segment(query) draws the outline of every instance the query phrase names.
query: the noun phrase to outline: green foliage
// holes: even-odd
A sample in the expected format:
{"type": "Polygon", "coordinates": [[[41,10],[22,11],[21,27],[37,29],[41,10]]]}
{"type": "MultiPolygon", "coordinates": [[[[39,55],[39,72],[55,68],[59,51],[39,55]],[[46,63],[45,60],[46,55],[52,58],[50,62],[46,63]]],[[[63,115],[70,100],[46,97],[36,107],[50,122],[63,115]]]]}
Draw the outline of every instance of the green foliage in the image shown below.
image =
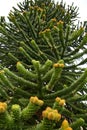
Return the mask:
{"type": "MultiPolygon", "coordinates": [[[[78,9],[72,5],[68,7],[67,8],[65,4],[63,4],[63,2],[55,4],[53,1],[49,0],[48,1],[44,0],[42,3],[42,0],[40,1],[25,0],[23,3],[18,4],[18,8],[19,7],[17,10],[14,6],[14,10],[10,12],[8,18],[9,18],[9,22],[6,22],[1,16],[0,29],[1,36],[0,39],[0,54],[1,58],[0,62],[2,63],[2,66],[10,67],[10,68],[14,69],[14,68],[13,64],[17,62],[18,61],[22,61],[26,64],[31,64],[31,59],[40,60],[41,62],[45,62],[48,59],[50,59],[54,61],[58,61],[59,59],[59,53],[57,48],[58,48],[61,46],[57,43],[59,42],[58,38],[56,39],[58,33],[54,33],[54,31],[52,31],[52,37],[56,36],[55,37],[55,39],[50,37],[52,39],[45,41],[43,41],[42,37],[40,37],[39,33],[44,30],[49,28],[53,30],[54,24],[55,26],[57,22],[61,20],[64,22],[64,26],[62,30],[60,31],[59,32],[61,37],[61,33],[63,33],[63,29],[67,31],[67,33],[69,33],[68,25],[72,26],[73,24],[74,19],[77,17],[78,13],[77,11],[78,9]],[[52,42],[52,43],[49,43],[47,41],[52,42]],[[55,52],[57,54],[54,54],[54,50],[55,52]],[[54,42],[56,43],[56,45],[53,43],[54,42]],[[50,45],[50,44],[54,44],[55,45],[50,45]],[[48,50],[45,52],[43,51],[48,50]],[[43,45],[44,43],[44,47],[43,45]],[[51,53],[51,57],[50,55],[51,53]],[[10,59],[11,57],[11,61],[10,59]]],[[[45,40],[47,39],[45,36],[45,40]]],[[[61,44],[63,44],[62,41],[61,44]]]]}
{"type": "MultiPolygon", "coordinates": [[[[49,106],[52,107],[52,105],[56,97],[59,96],[62,98],[66,99],[67,103],[65,108],[60,107],[59,108],[57,104],[54,104],[53,108],[58,108],[58,111],[60,111],[64,117],[69,118],[69,120],[74,120],[78,118],[78,117],[82,118],[81,117],[86,121],[87,121],[85,113],[87,112],[87,108],[86,110],[82,108],[86,108],[85,104],[81,102],[87,99],[87,95],[83,96],[77,92],[83,89],[82,88],[86,82],[87,76],[87,68],[84,72],[78,79],[72,82],[72,80],[70,83],[70,79],[63,75],[66,72],[63,70],[67,68],[64,66],[64,62],[63,60],[59,60],[57,63],[53,64],[54,63],[50,60],[48,60],[44,63],[46,64],[40,64],[40,62],[35,60],[32,60],[32,64],[33,64],[29,70],[25,68],[23,64],[21,62],[17,62],[17,64],[16,66],[18,71],[15,73],[9,70],[8,68],[4,68],[4,70],[1,70],[0,74],[1,84],[2,85],[0,93],[1,93],[1,97],[2,101],[8,100],[7,101],[11,103],[9,104],[13,104],[15,103],[21,105],[23,108],[27,104],[28,100],[29,97],[33,95],[43,99],[44,103],[44,106],[49,106]],[[63,84],[63,79],[65,79],[65,81],[63,84]],[[81,106],[78,104],[82,104],[81,106]],[[82,116],[84,113],[84,117],[82,116]]],[[[30,109],[35,106],[33,106],[29,104],[29,108],[28,106],[22,110],[22,117],[25,121],[26,120],[30,117],[31,119],[31,117],[34,112],[34,108],[30,114],[30,109]]],[[[35,107],[35,111],[39,108],[37,107],[39,106],[35,107]]],[[[16,116],[18,112],[19,114],[19,111],[17,111],[16,116]]],[[[18,107],[17,105],[18,109],[21,109],[18,107]]],[[[43,110],[44,107],[41,109],[43,110]]],[[[14,108],[14,107],[15,106],[11,107],[14,108]]],[[[45,128],[42,129],[45,130],[45,128]]]]}
{"type": "Polygon", "coordinates": [[[74,27],[74,21],[77,17],[78,13],[78,9],[72,5],[66,8],[66,5],[62,2],[56,4],[50,0],[36,0],[34,1],[30,0],[26,0],[22,3],[18,4],[19,9],[13,8],[14,10],[9,13],[9,22],[6,22],[4,18],[1,16],[0,27],[0,88],[0,100],[8,103],[8,108],[3,106],[3,103],[1,103],[1,108],[0,119],[1,123],[0,125],[1,129],[8,130],[23,130],[58,130],[80,130],[81,126],[85,129],[87,129],[87,104],[82,101],[87,101],[87,89],[86,85],[87,79],[87,68],[81,68],[80,65],[84,65],[87,61],[87,59],[81,57],[87,53],[86,45],[87,43],[87,34],[85,34],[85,30],[82,26],[80,27],[74,27]],[[67,104],[64,106],[65,99],[67,104]],[[28,101],[30,97],[30,103],[28,101]],[[55,111],[56,108],[59,111],[55,111]],[[59,116],[62,114],[62,117],[59,116]],[[6,126],[3,125],[6,123],[6,126]],[[34,96],[35,98],[31,97],[34,96]],[[41,100],[37,99],[40,98],[41,100]]]}
{"type": "Polygon", "coordinates": [[[44,103],[43,101],[39,99],[35,96],[36,97],[30,97],[30,98],[28,102],[27,106],[24,106],[26,107],[22,109],[19,104],[15,104],[11,106],[10,110],[7,109],[7,104],[4,102],[0,102],[0,129],[8,130],[41,130],[39,129],[46,130],[68,130],[66,129],[72,130],[74,128],[73,130],[76,128],[78,128],[84,124],[84,120],[80,118],[80,119],[77,120],[70,124],[69,123],[63,116],[62,118],[60,113],[59,113],[62,108],[63,106],[64,108],[64,100],[57,97],[53,105],[53,108],[49,107],[48,107],[44,110],[40,116],[41,116],[41,121],[36,122],[38,121],[37,120],[34,116],[38,114],[38,110],[42,107],[44,103]],[[32,121],[33,123],[33,125],[29,125],[31,124],[32,121]],[[60,111],[58,107],[58,105],[60,107],[60,111]],[[72,126],[72,128],[71,127],[69,126],[72,126]],[[62,121],[62,125],[61,123],[62,121]],[[58,123],[58,127],[57,125],[58,123]]]}

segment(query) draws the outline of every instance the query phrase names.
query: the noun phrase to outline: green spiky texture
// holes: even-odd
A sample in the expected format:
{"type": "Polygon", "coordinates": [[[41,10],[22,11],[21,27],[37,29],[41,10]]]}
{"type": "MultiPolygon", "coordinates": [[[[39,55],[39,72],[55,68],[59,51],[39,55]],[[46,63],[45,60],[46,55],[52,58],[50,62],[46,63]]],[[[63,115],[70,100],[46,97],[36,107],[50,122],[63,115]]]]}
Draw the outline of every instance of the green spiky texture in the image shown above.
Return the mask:
{"type": "MultiPolygon", "coordinates": [[[[72,5],[66,8],[66,5],[61,2],[56,4],[50,0],[36,0],[34,1],[30,0],[26,0],[22,3],[18,4],[18,10],[14,6],[14,10],[10,12],[8,17],[10,22],[6,22],[3,17],[1,17],[0,26],[0,100],[8,102],[9,106],[4,116],[1,116],[2,123],[5,124],[3,121],[6,121],[6,128],[4,129],[27,130],[35,130],[33,129],[40,130],[47,130],[51,129],[60,130],[70,130],[70,126],[71,128],[80,130],[81,126],[85,129],[87,129],[87,104],[82,101],[87,101],[87,89],[86,85],[87,79],[87,69],[79,67],[87,62],[87,59],[82,58],[87,52],[86,46],[87,42],[87,36],[83,27],[75,27],[73,22],[77,16],[78,12],[77,13],[77,8],[72,5]],[[59,124],[56,124],[54,120],[56,117],[52,114],[54,110],[51,110],[51,118],[49,118],[48,113],[42,120],[41,113],[48,106],[54,109],[58,108],[58,112],[62,115],[62,119],[59,124]],[[28,99],[32,96],[36,96],[44,101],[43,107],[37,105],[37,100],[36,98],[32,104],[31,100],[28,105],[28,99]],[[68,119],[71,125],[64,126],[60,126],[60,125],[64,118],[68,119]],[[64,100],[60,101],[63,97],[66,101],[66,105],[64,108],[63,104],[64,100]],[[59,96],[60,99],[54,103],[55,98],[59,96]],[[7,120],[3,120],[6,117],[7,120]]],[[[1,130],[2,126],[1,124],[1,130]]]]}
{"type": "Polygon", "coordinates": [[[48,59],[55,63],[61,59],[63,59],[65,63],[66,66],[66,78],[69,78],[71,82],[75,80],[82,72],[81,68],[79,68],[79,66],[84,64],[87,60],[86,59],[82,59],[82,56],[87,53],[85,46],[87,42],[87,36],[84,32],[83,26],[77,29],[73,28],[73,20],[77,17],[78,11],[77,12],[77,7],[72,6],[66,7],[66,5],[62,2],[56,4],[52,1],[43,1],[45,2],[39,1],[30,1],[26,0],[23,4],[18,4],[19,9],[14,8],[14,9],[15,10],[10,12],[8,18],[9,18],[9,22],[7,23],[2,17],[1,19],[1,23],[0,30],[1,34],[0,41],[1,41],[0,46],[1,49],[0,54],[1,59],[0,62],[2,62],[0,68],[7,67],[8,67],[15,71],[16,69],[14,65],[15,64],[20,60],[22,64],[29,69],[32,64],[32,60],[34,59],[39,61],[44,64],[48,59]],[[80,62],[76,62],[77,58],[80,62]]]}
{"type": "MultiPolygon", "coordinates": [[[[44,102],[36,97],[36,96],[34,97],[30,97],[30,98],[27,105],[23,108],[21,108],[21,106],[17,104],[12,105],[11,108],[8,108],[9,104],[8,106],[7,103],[3,102],[0,102],[0,129],[8,130],[42,130],[40,129],[45,130],[68,130],[66,129],[72,130],[73,127],[73,130],[80,128],[80,126],[83,126],[84,122],[83,118],[75,119],[72,121],[74,123],[69,123],[68,120],[66,120],[64,116],[60,114],[59,108],[57,106],[52,108],[50,107],[45,108],[42,112],[41,115],[41,120],[38,121],[34,116],[38,114],[38,110],[44,105],[44,102]],[[32,126],[31,123],[31,122],[33,122],[32,126]]],[[[62,109],[62,104],[64,107],[64,103],[62,98],[57,97],[52,106],[58,101],[59,103],[60,108],[62,109]]]]}
{"type": "MultiPolygon", "coordinates": [[[[72,5],[68,7],[62,2],[55,4],[53,1],[49,0],[40,1],[26,0],[22,3],[18,4],[18,9],[14,8],[16,7],[13,8],[14,10],[10,12],[8,18],[9,18],[9,22],[6,22],[1,16],[0,28],[0,32],[2,36],[0,38],[0,56],[2,60],[0,60],[1,63],[2,61],[2,66],[10,67],[10,68],[14,69],[13,63],[14,64],[18,61],[22,61],[26,64],[31,64],[31,59],[34,59],[39,60],[42,62],[44,62],[49,58],[54,61],[57,61],[59,56],[57,56],[58,51],[56,49],[60,47],[56,38],[57,36],[58,38],[57,33],[51,32],[55,34],[51,36],[57,35],[55,37],[55,39],[51,38],[50,41],[49,40],[45,41],[40,36],[39,33],[44,30],[49,28],[53,30],[54,24],[55,26],[57,22],[61,20],[64,22],[64,27],[62,28],[68,32],[66,33],[69,33],[69,29],[68,29],[67,25],[71,25],[72,27],[74,19],[76,18],[78,14],[77,7],[75,7],[72,5]],[[56,45],[52,45],[49,46],[50,43],[47,43],[47,41],[51,42],[52,41],[51,45],[55,41],[56,45]],[[53,56],[48,56],[51,54],[53,56]],[[55,50],[56,56],[54,53],[55,50]],[[43,51],[48,50],[45,52],[43,51]],[[11,60],[9,58],[10,56],[11,60]],[[44,47],[43,45],[44,43],[44,47]]],[[[63,34],[62,30],[59,32],[63,34]]],[[[61,50],[59,49],[60,51],[64,49],[62,47],[61,50]]]]}
{"type": "MultiPolygon", "coordinates": [[[[50,60],[47,60],[44,65],[39,62],[40,61],[32,60],[32,65],[30,69],[26,69],[22,63],[18,61],[16,66],[18,71],[15,73],[11,71],[7,68],[5,68],[2,70],[0,72],[1,87],[0,96],[2,98],[2,102],[3,101],[7,100],[11,104],[15,103],[23,106],[21,107],[23,107],[27,104],[29,96],[36,96],[42,99],[43,99],[45,105],[43,106],[48,106],[52,107],[53,102],[56,97],[59,96],[62,98],[64,98],[67,102],[66,108],[63,107],[62,104],[64,101],[63,99],[60,104],[60,99],[56,100],[59,102],[55,102],[53,106],[53,108],[58,108],[58,111],[63,114],[67,118],[69,118],[69,120],[73,120],[79,117],[82,117],[86,122],[87,120],[87,115],[85,114],[87,111],[85,104],[81,101],[86,100],[87,96],[85,94],[84,96],[80,94],[80,91],[86,82],[87,80],[87,68],[84,72],[80,77],[73,82],[68,78],[64,77],[64,73],[66,73],[65,68],[66,70],[66,67],[63,60],[59,60],[57,63],[53,64],[54,63],[50,60]],[[60,106],[61,103],[61,108],[60,106]],[[82,109],[85,108],[84,110],[82,109]],[[64,80],[65,78],[65,82],[64,80]],[[84,117],[83,115],[84,113],[84,117]]],[[[25,120],[30,119],[34,112],[34,111],[31,111],[31,114],[29,110],[33,108],[32,104],[30,101],[30,105],[23,109],[22,116],[23,114],[22,118],[25,120]],[[26,113],[27,111],[27,115],[26,113]]],[[[18,109],[16,115],[19,114],[20,108],[19,106],[13,106],[12,109],[14,112],[14,107],[18,109]]],[[[38,105],[36,108],[35,106],[35,112],[37,109],[38,111],[38,105]]],[[[20,118],[19,116],[17,119],[20,118]]]]}

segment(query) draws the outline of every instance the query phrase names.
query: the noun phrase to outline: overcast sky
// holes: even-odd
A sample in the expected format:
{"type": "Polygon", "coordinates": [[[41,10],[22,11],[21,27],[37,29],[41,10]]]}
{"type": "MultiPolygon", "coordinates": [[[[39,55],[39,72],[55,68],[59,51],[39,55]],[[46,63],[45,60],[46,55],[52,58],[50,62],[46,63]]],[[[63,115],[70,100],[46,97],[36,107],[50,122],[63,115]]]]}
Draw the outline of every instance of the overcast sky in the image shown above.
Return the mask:
{"type": "MultiPolygon", "coordinates": [[[[87,20],[87,12],[86,14],[87,10],[87,0],[62,0],[67,3],[65,4],[71,4],[73,2],[75,3],[73,4],[79,7],[79,11],[80,15],[79,16],[81,17],[81,21],[87,20]]],[[[7,16],[9,12],[12,8],[13,6],[17,7],[16,6],[18,2],[22,2],[24,0],[1,0],[0,5],[0,16],[7,16]]],[[[60,0],[54,0],[57,2],[58,1],[62,1],[60,0]]]]}

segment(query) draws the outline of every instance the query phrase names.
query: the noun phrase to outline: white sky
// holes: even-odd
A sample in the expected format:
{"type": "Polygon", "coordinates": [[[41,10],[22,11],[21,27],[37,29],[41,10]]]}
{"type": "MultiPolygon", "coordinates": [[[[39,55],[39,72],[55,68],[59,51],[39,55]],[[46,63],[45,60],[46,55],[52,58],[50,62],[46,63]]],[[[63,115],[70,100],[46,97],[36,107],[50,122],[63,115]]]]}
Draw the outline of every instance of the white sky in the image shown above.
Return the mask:
{"type": "MultiPolygon", "coordinates": [[[[83,21],[87,20],[87,12],[86,14],[87,10],[87,0],[62,0],[67,3],[65,4],[71,4],[73,2],[75,3],[73,4],[79,7],[79,11],[80,15],[79,16],[81,17],[81,21],[83,21]]],[[[1,1],[0,4],[0,16],[7,16],[9,12],[12,8],[14,5],[16,8],[17,3],[24,1],[22,0],[0,0],[1,1]]],[[[60,0],[54,0],[57,1],[62,1],[60,0]]]]}

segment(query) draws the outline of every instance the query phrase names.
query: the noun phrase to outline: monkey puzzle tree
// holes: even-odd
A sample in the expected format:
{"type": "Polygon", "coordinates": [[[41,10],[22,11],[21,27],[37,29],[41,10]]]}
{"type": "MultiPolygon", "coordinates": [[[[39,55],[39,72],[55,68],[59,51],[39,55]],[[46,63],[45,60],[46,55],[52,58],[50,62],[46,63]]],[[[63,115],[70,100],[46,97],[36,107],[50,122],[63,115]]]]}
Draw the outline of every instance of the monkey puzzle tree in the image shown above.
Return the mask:
{"type": "MultiPolygon", "coordinates": [[[[1,50],[1,60],[0,62],[2,62],[3,66],[6,66],[11,68],[13,64],[12,65],[12,60],[10,62],[10,59],[8,58],[8,54],[11,58],[11,56],[14,56],[14,58],[12,57],[12,59],[18,61],[21,60],[27,63],[27,61],[23,55],[21,59],[20,50],[22,49],[17,49],[21,46],[23,46],[19,43],[22,41],[32,49],[31,40],[35,40],[39,46],[39,47],[44,54],[43,50],[47,49],[51,51],[51,49],[45,44],[43,47],[43,41],[39,34],[42,30],[43,31],[48,28],[51,29],[52,29],[54,25],[56,25],[57,22],[61,20],[64,21],[63,29],[65,30],[67,27],[67,33],[69,32],[69,28],[68,25],[72,26],[73,24],[73,22],[77,15],[77,8],[72,6],[69,6],[67,9],[66,6],[62,2],[58,4],[54,4],[56,3],[49,1],[51,0],[46,1],[40,0],[42,1],[38,1],[26,0],[22,3],[24,4],[18,4],[19,9],[14,8],[14,10],[10,12],[8,18],[9,18],[9,22],[8,23],[4,21],[2,17],[1,20],[1,24],[0,28],[1,36],[0,40],[1,42],[0,46],[1,50]],[[16,50],[16,54],[15,52],[16,50]],[[8,59],[8,61],[6,60],[8,59]]],[[[28,51],[32,54],[30,55],[32,59],[38,59],[38,57],[43,61],[43,59],[38,56],[38,54],[36,56],[37,51],[34,50],[33,53],[34,53],[33,56],[31,51],[28,51]]],[[[49,56],[45,56],[44,61],[45,62],[49,56]]],[[[54,58],[56,61],[59,59],[54,57],[54,58]]],[[[29,62],[28,60],[28,65],[30,61],[31,63],[31,58],[29,62]]],[[[68,48],[68,51],[70,51],[70,48],[68,48]]],[[[47,51],[48,53],[50,52],[48,51],[47,51]]]]}
{"type": "MultiPolygon", "coordinates": [[[[12,110],[12,115],[7,111],[7,107],[4,107],[3,103],[1,103],[1,112],[4,116],[1,120],[6,118],[5,123],[6,121],[6,129],[27,129],[25,130],[32,129],[41,129],[46,130],[50,129],[59,130],[71,130],[73,127],[73,130],[77,129],[80,130],[82,124],[84,129],[87,129],[87,106],[84,102],[87,98],[87,93],[86,95],[87,89],[86,85],[87,77],[87,69],[81,68],[80,65],[86,64],[87,59],[82,59],[82,56],[87,53],[86,47],[85,46],[87,42],[87,33],[86,35],[83,27],[76,28],[74,25],[74,21],[77,16],[78,12],[77,13],[77,8],[72,5],[67,8],[63,2],[55,4],[52,0],[37,0],[33,1],[26,0],[22,3],[18,4],[18,10],[14,6],[14,11],[10,12],[8,17],[10,22],[6,22],[2,17],[0,24],[0,51],[1,49],[0,56],[1,63],[0,80],[0,99],[7,102],[8,104],[9,111],[12,110]],[[16,107],[19,117],[18,122],[19,122],[17,126],[15,126],[16,118],[16,107]],[[68,125],[61,126],[61,121],[62,123],[65,117],[71,125],[66,121],[68,125]],[[58,112],[54,113],[56,108],[62,116],[58,115],[58,112]],[[51,108],[43,111],[48,105],[51,108]],[[28,103],[28,98],[30,98],[30,104],[26,107],[28,103]],[[44,106],[41,108],[36,105],[40,106],[40,102],[44,106]],[[19,104],[19,106],[15,106],[11,104],[19,104]],[[64,106],[65,99],[67,104],[64,106]],[[31,102],[34,102],[33,107],[31,102]],[[60,120],[59,124],[55,121],[59,121],[60,120]],[[81,61],[76,62],[77,59],[81,61]],[[56,98],[58,102],[57,104],[55,98],[56,98]],[[42,116],[40,115],[43,110],[42,116]],[[15,115],[15,121],[13,119],[15,115]],[[84,119],[78,119],[82,117],[84,119]],[[29,118],[31,120],[29,123],[29,118]],[[34,96],[33,98],[30,96],[34,96]],[[37,100],[41,99],[41,101],[37,100]]],[[[1,124],[5,124],[2,121],[1,124]]],[[[0,126],[3,128],[3,125],[0,126]]]]}

